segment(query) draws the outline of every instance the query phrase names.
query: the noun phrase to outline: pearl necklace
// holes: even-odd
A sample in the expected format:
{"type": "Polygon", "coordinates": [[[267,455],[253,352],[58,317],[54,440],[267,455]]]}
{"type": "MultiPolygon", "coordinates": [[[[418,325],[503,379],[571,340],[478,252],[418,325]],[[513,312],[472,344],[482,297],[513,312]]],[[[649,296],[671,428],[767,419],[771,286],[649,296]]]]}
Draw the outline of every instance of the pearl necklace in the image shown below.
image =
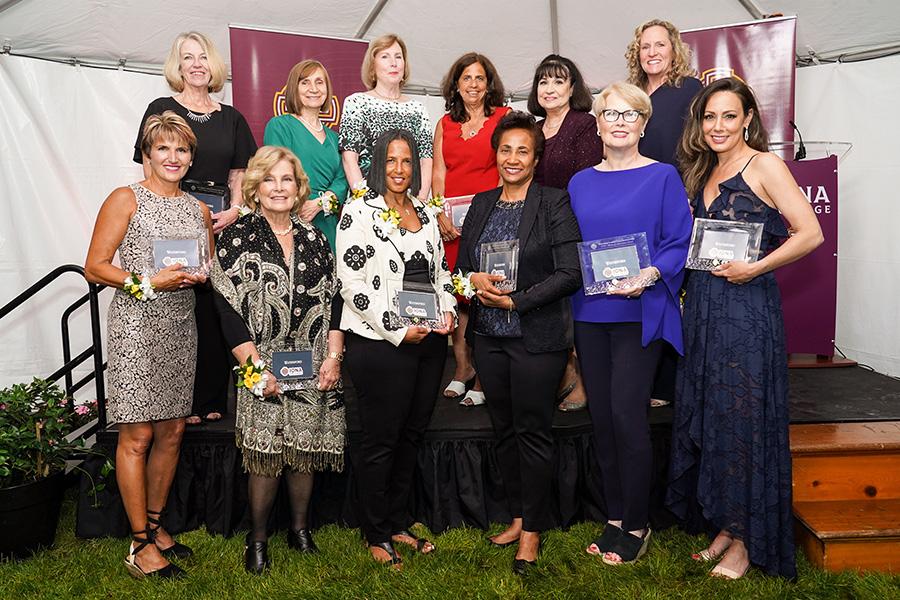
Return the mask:
{"type": "Polygon", "coordinates": [[[324,127],[320,119],[317,118],[318,127],[315,126],[309,123],[303,116],[298,114],[297,116],[299,120],[305,124],[311,131],[318,133],[323,131],[324,127]]]}
{"type": "Polygon", "coordinates": [[[287,229],[280,231],[275,230],[274,228],[272,229],[273,233],[277,236],[283,236],[288,234],[292,232],[294,227],[293,228],[293,224],[291,224],[287,229]]]}

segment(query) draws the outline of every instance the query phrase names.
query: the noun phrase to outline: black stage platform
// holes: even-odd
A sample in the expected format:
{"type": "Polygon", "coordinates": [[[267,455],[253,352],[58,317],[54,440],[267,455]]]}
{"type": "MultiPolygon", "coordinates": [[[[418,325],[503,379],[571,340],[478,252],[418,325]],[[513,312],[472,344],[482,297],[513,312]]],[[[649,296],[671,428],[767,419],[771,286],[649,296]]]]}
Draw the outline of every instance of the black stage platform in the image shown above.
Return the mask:
{"type": "MultiPolygon", "coordinates": [[[[492,446],[493,434],[486,407],[463,408],[454,400],[439,398],[419,458],[414,515],[435,532],[460,525],[485,528],[491,523],[509,520],[504,491],[492,446]]],[[[166,515],[167,528],[176,532],[204,526],[212,533],[229,535],[248,526],[246,485],[238,451],[234,444],[233,413],[220,422],[188,428],[166,515]]],[[[790,370],[791,423],[805,423],[900,420],[900,381],[859,367],[790,370]]],[[[573,413],[557,412],[554,424],[557,463],[554,490],[557,526],[564,527],[581,520],[604,520],[603,493],[591,459],[591,423],[586,410],[573,413]]],[[[86,493],[90,482],[82,478],[76,532],[80,537],[126,536],[129,528],[113,481],[107,482],[107,489],[98,495],[99,508],[86,493]]],[[[651,519],[657,528],[673,524],[673,518],[663,506],[665,475],[668,463],[671,407],[650,409],[650,419],[654,450],[654,478],[651,519]]],[[[347,473],[318,475],[311,516],[316,524],[335,522],[355,525],[347,473]]],[[[113,427],[97,434],[97,445],[112,455],[118,434],[113,427]]],[[[96,477],[103,460],[93,457],[84,466],[96,477]]],[[[273,526],[283,526],[286,514],[283,506],[275,514],[273,526]]],[[[444,386],[452,373],[452,355],[444,372],[444,386]]],[[[350,430],[358,429],[351,414],[347,416],[350,430]]]]}

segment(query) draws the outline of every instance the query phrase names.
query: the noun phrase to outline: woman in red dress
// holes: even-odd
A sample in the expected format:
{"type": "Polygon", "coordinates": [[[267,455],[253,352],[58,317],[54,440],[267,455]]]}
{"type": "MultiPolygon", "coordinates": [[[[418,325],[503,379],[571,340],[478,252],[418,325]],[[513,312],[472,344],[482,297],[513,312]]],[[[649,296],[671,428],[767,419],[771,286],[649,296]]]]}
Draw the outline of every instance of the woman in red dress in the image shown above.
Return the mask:
{"type": "MultiPolygon", "coordinates": [[[[434,142],[434,159],[432,177],[432,195],[449,198],[471,195],[497,187],[499,183],[495,154],[491,146],[490,140],[497,123],[510,109],[504,106],[504,88],[495,68],[489,59],[471,51],[459,58],[453,65],[443,80],[442,91],[447,112],[436,126],[434,142]]],[[[444,391],[445,396],[453,398],[465,395],[459,403],[464,406],[476,406],[484,403],[484,395],[476,375],[464,337],[467,321],[467,312],[464,304],[460,303],[458,312],[459,324],[452,337],[456,368],[451,382],[444,391]],[[466,393],[466,382],[475,379],[472,389],[466,393]]],[[[445,247],[445,254],[451,273],[455,267],[460,232],[446,215],[440,214],[438,221],[445,247]]]]}

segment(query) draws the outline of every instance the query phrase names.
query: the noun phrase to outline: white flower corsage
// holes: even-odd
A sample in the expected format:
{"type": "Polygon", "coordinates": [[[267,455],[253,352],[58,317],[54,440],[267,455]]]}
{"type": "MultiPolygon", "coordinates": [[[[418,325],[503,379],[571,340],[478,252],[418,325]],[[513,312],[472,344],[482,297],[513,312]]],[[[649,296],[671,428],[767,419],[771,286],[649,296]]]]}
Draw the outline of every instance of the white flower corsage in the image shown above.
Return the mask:
{"type": "Polygon", "coordinates": [[[444,212],[444,196],[438,195],[428,199],[425,203],[428,208],[430,209],[434,216],[438,216],[444,212]]]}
{"type": "Polygon", "coordinates": [[[472,298],[475,294],[475,289],[473,286],[469,275],[464,275],[461,270],[451,275],[451,280],[455,293],[468,299],[472,298]]]}
{"type": "Polygon", "coordinates": [[[327,190],[319,194],[317,200],[317,204],[322,208],[322,212],[327,215],[335,215],[339,212],[340,204],[336,195],[331,190],[327,190]]]}
{"type": "Polygon", "coordinates": [[[383,236],[388,236],[399,228],[401,218],[400,214],[395,208],[387,208],[377,213],[375,222],[375,226],[381,231],[383,236]]]}
{"type": "Polygon", "coordinates": [[[236,384],[238,388],[247,388],[253,394],[258,397],[262,397],[268,381],[269,374],[265,373],[266,367],[266,363],[260,360],[254,361],[249,356],[244,364],[234,367],[237,378],[236,384]]]}
{"type": "Polygon", "coordinates": [[[253,212],[250,208],[245,205],[241,204],[242,205],[235,205],[238,209],[238,216],[241,217],[245,216],[252,213],[253,212]]]}
{"type": "Polygon", "coordinates": [[[369,190],[365,178],[351,186],[350,198],[355,199],[359,199],[365,197],[369,190]]]}
{"type": "Polygon", "coordinates": [[[149,276],[145,274],[139,276],[134,272],[130,272],[123,282],[123,290],[138,300],[143,301],[149,301],[157,298],[157,294],[154,289],[149,276]]]}

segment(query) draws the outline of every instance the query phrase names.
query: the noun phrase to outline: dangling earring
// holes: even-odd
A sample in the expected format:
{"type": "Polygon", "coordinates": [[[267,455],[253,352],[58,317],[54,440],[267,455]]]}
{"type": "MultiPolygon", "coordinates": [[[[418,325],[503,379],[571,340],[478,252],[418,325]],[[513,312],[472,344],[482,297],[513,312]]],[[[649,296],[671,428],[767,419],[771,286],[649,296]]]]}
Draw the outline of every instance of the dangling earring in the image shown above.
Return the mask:
{"type": "Polygon", "coordinates": [[[744,128],[743,137],[745,141],[748,141],[749,139],[749,131],[747,127],[744,128]]]}
{"type": "Polygon", "coordinates": [[[639,135],[640,138],[644,138],[645,134],[644,130],[643,132],[642,130],[639,135]]]}

